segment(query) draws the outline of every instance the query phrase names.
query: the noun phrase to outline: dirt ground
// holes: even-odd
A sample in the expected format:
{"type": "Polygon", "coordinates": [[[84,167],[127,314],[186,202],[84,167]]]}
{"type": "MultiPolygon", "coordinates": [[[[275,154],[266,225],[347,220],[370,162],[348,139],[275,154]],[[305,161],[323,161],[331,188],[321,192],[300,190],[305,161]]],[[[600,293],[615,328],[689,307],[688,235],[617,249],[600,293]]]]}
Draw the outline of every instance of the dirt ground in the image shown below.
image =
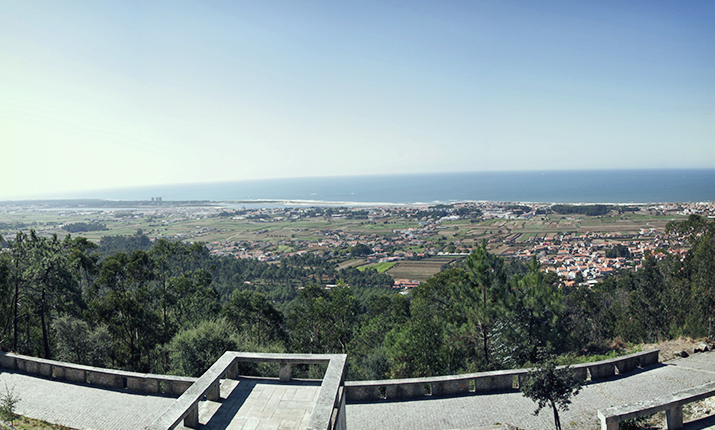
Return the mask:
{"type": "Polygon", "coordinates": [[[647,344],[642,345],[642,350],[656,349],[660,349],[659,358],[659,362],[668,361],[676,357],[676,353],[684,351],[689,355],[693,354],[695,349],[702,348],[702,344],[707,344],[710,351],[715,347],[715,342],[709,339],[699,339],[679,338],[679,339],[657,343],[647,344]]]}

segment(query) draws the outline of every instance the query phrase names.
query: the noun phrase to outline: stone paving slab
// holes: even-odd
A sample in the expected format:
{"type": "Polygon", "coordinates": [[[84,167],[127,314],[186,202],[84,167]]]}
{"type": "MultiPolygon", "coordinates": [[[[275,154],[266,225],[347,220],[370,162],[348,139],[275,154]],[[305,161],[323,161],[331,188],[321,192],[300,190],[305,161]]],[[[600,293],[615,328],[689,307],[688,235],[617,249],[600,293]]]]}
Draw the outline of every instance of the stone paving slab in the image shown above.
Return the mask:
{"type": "Polygon", "coordinates": [[[16,410],[18,414],[77,429],[118,430],[135,430],[143,428],[150,423],[176,399],[170,397],[136,394],[118,390],[113,390],[72,383],[58,382],[47,379],[27,375],[5,369],[0,369],[0,392],[4,393],[6,385],[20,397],[16,410]]]}
{"type": "MultiPolygon", "coordinates": [[[[533,416],[536,404],[519,393],[508,393],[473,395],[460,397],[394,402],[348,404],[346,410],[348,430],[402,429],[407,430],[442,430],[488,426],[498,423],[508,423],[527,430],[553,429],[553,417],[550,410],[543,409],[538,416],[533,416]]],[[[586,385],[574,400],[569,411],[560,413],[563,427],[571,429],[600,429],[600,423],[597,416],[598,409],[640,401],[710,382],[715,380],[715,352],[696,354],[687,358],[681,358],[639,370],[601,382],[586,385]]]]}
{"type": "MultiPolygon", "coordinates": [[[[202,425],[202,430],[305,430],[313,410],[320,388],[320,382],[293,381],[287,382],[248,378],[242,378],[237,381],[233,380],[224,380],[221,385],[221,400],[217,402],[211,401],[201,401],[199,408],[199,420],[202,425]]],[[[185,426],[180,429],[188,430],[185,426]]]]}

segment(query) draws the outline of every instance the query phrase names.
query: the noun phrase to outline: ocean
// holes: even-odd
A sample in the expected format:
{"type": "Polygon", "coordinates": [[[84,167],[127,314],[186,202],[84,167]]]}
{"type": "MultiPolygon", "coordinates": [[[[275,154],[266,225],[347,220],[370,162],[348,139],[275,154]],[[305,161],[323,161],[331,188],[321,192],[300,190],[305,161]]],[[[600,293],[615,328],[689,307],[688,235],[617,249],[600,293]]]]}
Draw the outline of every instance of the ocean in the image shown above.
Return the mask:
{"type": "Polygon", "coordinates": [[[225,201],[278,200],[305,201],[309,204],[339,203],[350,206],[369,204],[431,204],[464,201],[492,201],[566,203],[620,203],[697,202],[715,201],[715,169],[685,170],[615,170],[579,171],[478,172],[415,174],[370,176],[322,177],[170,185],[98,191],[75,197],[129,200],[148,200],[152,197],[162,197],[163,201],[196,200],[225,201]]]}

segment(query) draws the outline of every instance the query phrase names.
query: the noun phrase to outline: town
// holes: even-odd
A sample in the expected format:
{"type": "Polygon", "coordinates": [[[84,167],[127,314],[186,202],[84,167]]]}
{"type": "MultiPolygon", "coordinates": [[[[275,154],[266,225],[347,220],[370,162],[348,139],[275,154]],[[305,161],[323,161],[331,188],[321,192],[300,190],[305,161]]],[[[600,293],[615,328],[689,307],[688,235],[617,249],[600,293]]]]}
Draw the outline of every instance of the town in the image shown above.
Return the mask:
{"type": "MultiPolygon", "coordinates": [[[[464,221],[475,224],[466,225],[474,230],[482,223],[486,226],[494,226],[497,230],[488,230],[490,249],[507,258],[529,259],[536,255],[544,270],[556,272],[567,287],[579,281],[591,284],[619,269],[639,270],[641,259],[648,253],[660,259],[667,253],[685,255],[687,244],[682,237],[667,236],[662,219],[657,227],[644,226],[633,231],[562,231],[531,235],[521,241],[517,240],[522,233],[514,233],[510,226],[531,220],[550,221],[556,217],[539,215],[548,211],[548,205],[517,206],[507,203],[460,204],[449,207],[413,208],[380,207],[367,210],[344,208],[321,213],[312,208],[283,210],[275,209],[254,211],[252,216],[261,223],[279,222],[288,217],[295,220],[329,216],[331,219],[365,217],[368,223],[388,223],[397,218],[417,220],[419,226],[396,229],[386,234],[370,234],[326,228],[317,231],[319,236],[311,240],[284,238],[276,241],[266,240],[244,241],[213,241],[208,245],[213,253],[275,262],[285,256],[310,252],[315,252],[330,256],[341,255],[346,259],[357,256],[349,251],[360,245],[366,247],[356,262],[366,265],[423,259],[438,256],[465,257],[479,241],[479,236],[452,234],[453,240],[449,240],[450,233],[457,229],[464,229],[464,221]],[[622,250],[620,256],[608,251],[613,249],[622,250]]],[[[681,218],[694,213],[711,215],[715,208],[712,203],[668,204],[639,207],[638,212],[654,213],[681,218]]],[[[396,279],[396,286],[416,286],[420,281],[396,279]]],[[[256,234],[271,236],[268,229],[260,229],[256,234]]],[[[569,217],[565,221],[583,221],[583,218],[569,217]]],[[[486,235],[482,226],[482,236],[486,235]]]]}
{"type": "Polygon", "coordinates": [[[98,242],[101,237],[121,234],[128,235],[140,230],[153,240],[160,238],[204,243],[212,254],[277,263],[283,258],[310,253],[332,259],[341,267],[374,268],[393,277],[396,287],[413,287],[468,254],[484,240],[490,251],[507,259],[528,260],[535,256],[544,270],[555,272],[566,286],[583,283],[592,284],[621,269],[638,270],[645,254],[661,258],[668,253],[683,255],[689,246],[684,238],[665,233],[668,221],[683,220],[693,213],[712,217],[715,212],[715,203],[700,203],[633,205],[566,205],[502,202],[476,202],[415,206],[305,206],[283,202],[210,202],[183,204],[162,201],[158,197],[149,204],[123,207],[81,207],[48,209],[7,205],[0,208],[4,221],[0,227],[0,234],[9,237],[19,230],[35,229],[40,235],[67,234],[70,225],[81,230],[74,233],[98,242]]]}

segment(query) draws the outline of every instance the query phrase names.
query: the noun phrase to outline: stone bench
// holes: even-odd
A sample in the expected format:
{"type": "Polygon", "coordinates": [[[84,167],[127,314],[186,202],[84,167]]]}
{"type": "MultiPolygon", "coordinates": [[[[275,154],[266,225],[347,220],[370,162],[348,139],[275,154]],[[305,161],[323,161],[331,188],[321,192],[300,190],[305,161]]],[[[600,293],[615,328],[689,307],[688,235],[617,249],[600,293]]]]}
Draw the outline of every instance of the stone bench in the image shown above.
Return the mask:
{"type": "Polygon", "coordinates": [[[715,382],[710,383],[676,392],[672,394],[662,396],[651,400],[639,402],[623,406],[610,407],[602,411],[598,410],[598,416],[601,422],[601,430],[618,430],[620,421],[652,415],[658,412],[665,411],[666,413],[665,428],[671,430],[679,429],[683,428],[683,405],[710,397],[715,396],[715,382]]]}

